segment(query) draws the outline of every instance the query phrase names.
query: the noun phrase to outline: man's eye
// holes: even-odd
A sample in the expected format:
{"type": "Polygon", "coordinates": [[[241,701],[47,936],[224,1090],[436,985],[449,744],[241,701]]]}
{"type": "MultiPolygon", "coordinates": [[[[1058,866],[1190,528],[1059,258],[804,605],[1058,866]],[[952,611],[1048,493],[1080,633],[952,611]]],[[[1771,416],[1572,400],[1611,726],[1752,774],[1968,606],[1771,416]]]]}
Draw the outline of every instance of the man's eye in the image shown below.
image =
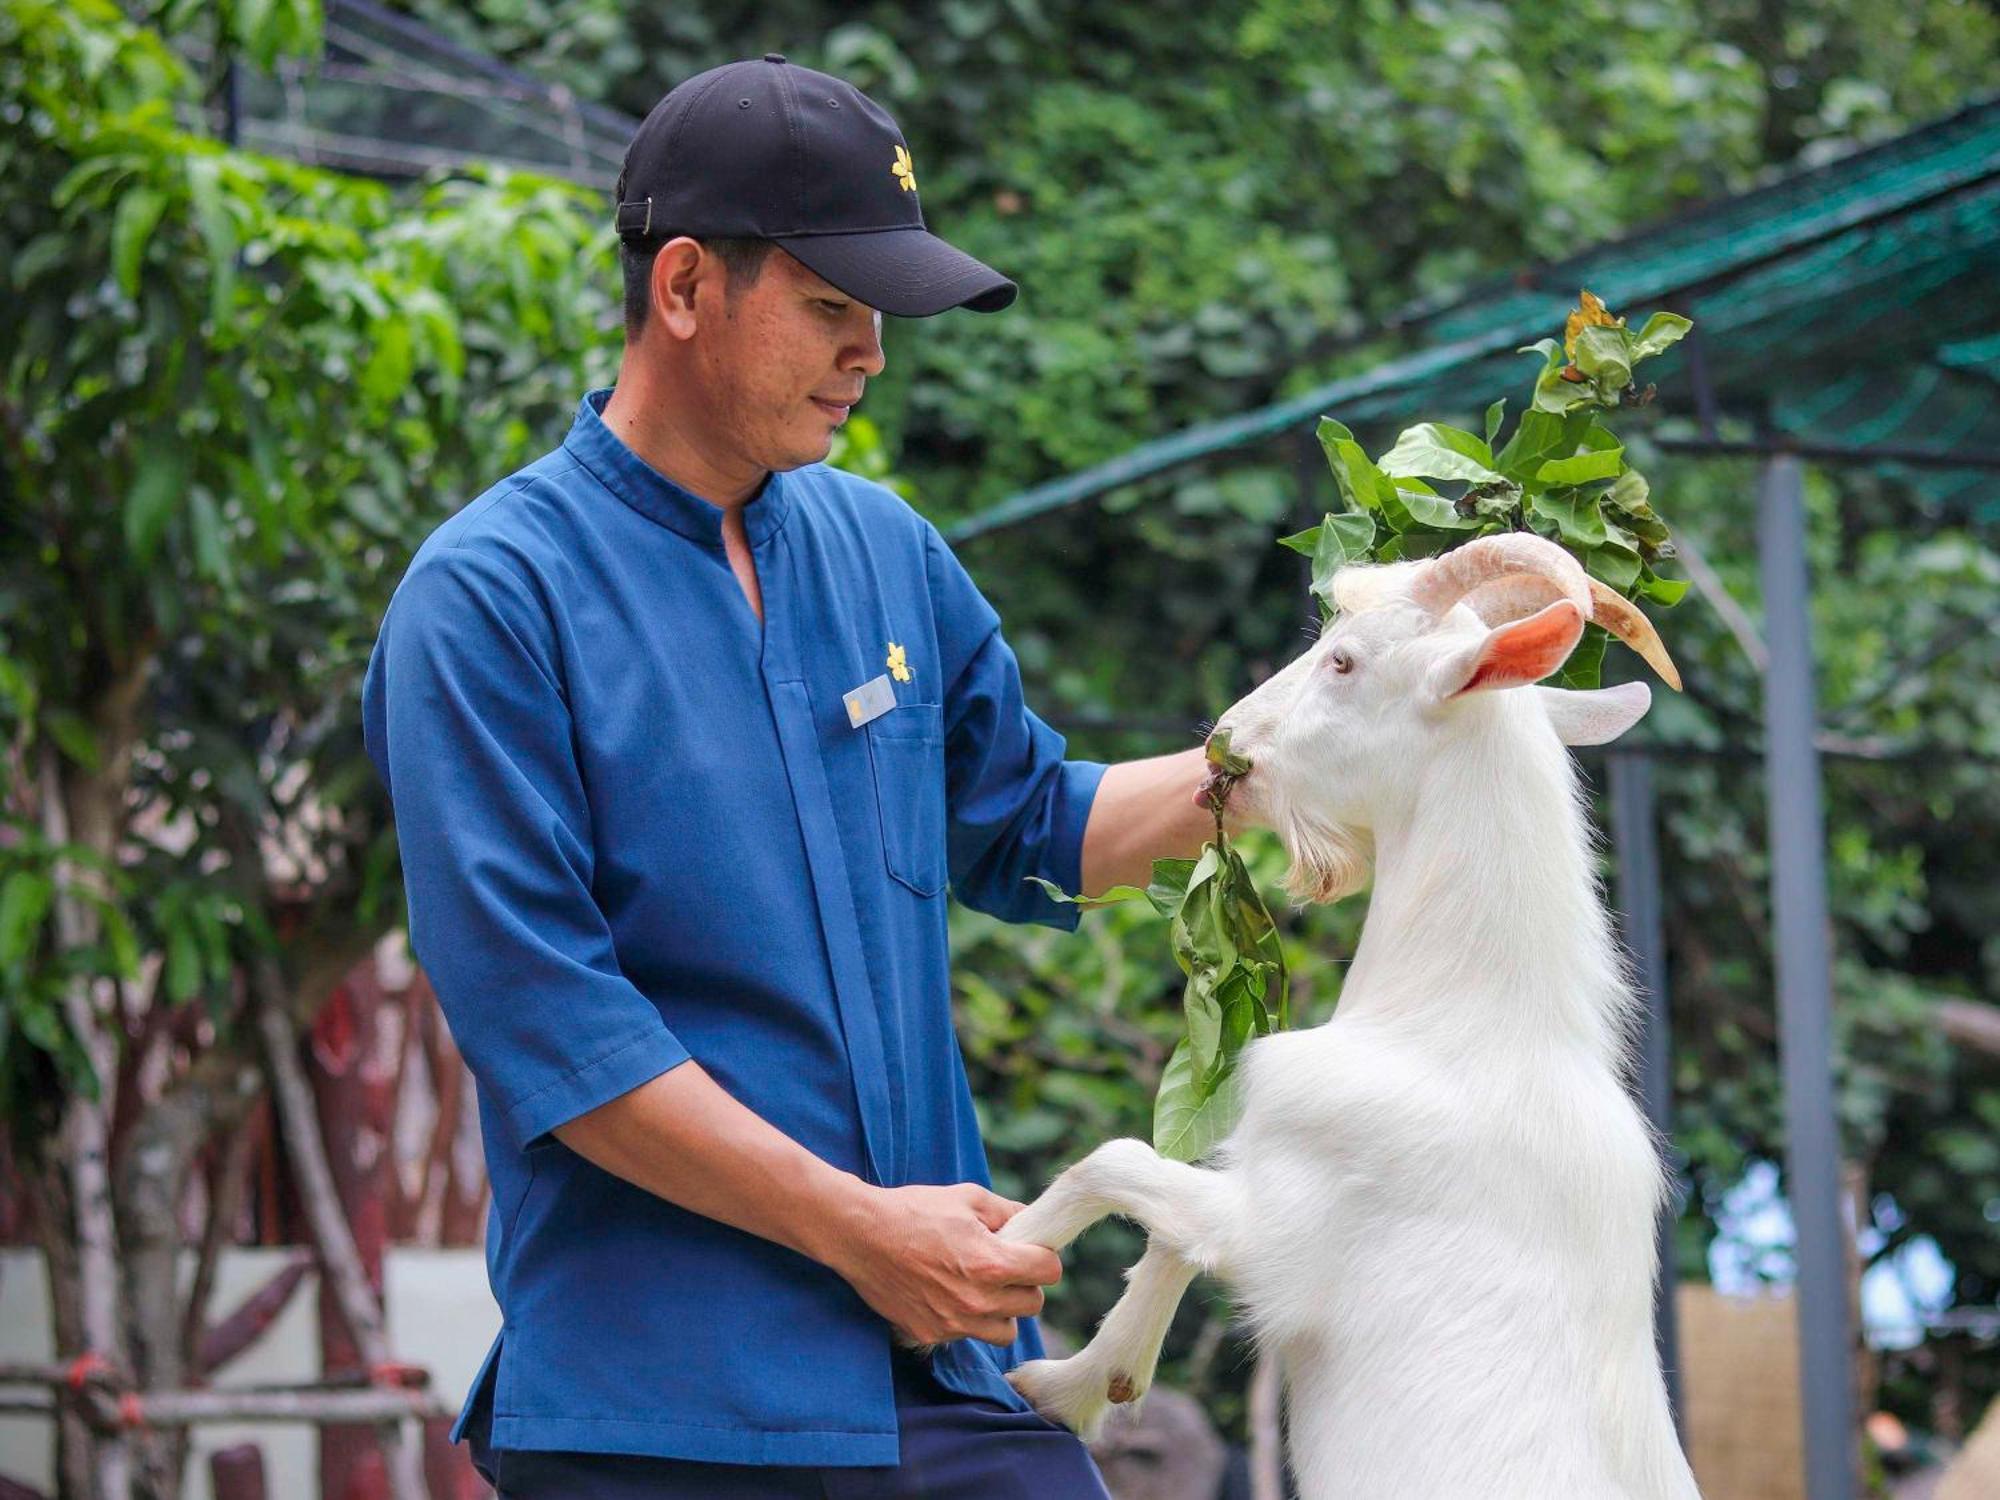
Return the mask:
{"type": "Polygon", "coordinates": [[[820,306],[832,313],[841,313],[847,310],[849,303],[832,299],[816,299],[820,306]]]}

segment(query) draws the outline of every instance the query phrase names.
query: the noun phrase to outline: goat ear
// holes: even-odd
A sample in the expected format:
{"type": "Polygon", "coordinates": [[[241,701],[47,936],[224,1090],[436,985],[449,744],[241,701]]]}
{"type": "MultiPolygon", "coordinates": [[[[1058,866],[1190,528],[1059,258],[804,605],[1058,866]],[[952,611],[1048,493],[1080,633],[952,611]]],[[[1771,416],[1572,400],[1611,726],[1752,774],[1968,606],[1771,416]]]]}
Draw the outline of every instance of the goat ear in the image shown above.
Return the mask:
{"type": "Polygon", "coordinates": [[[1589,746],[1607,744],[1623,735],[1649,710],[1652,694],[1644,682],[1634,682],[1603,689],[1586,691],[1540,688],[1536,690],[1562,743],[1569,746],[1589,746]]]}
{"type": "Polygon", "coordinates": [[[1434,668],[1432,684],[1439,701],[1472,692],[1509,688],[1535,683],[1559,670],[1580,640],[1586,621],[1581,609],[1567,600],[1558,600],[1527,618],[1494,628],[1483,638],[1454,652],[1434,668]]]}

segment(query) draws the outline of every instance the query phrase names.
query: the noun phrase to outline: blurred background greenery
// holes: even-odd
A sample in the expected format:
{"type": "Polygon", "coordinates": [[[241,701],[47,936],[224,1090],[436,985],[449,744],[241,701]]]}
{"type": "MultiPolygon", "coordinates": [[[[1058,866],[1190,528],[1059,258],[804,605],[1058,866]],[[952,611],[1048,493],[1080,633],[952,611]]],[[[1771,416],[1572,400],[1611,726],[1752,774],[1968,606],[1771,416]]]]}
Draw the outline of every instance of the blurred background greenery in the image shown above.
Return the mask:
{"type": "MultiPolygon", "coordinates": [[[[9,284],[0,411],[0,734],[8,748],[0,885],[0,1096],[17,1149],[52,1140],[93,1059],[63,1003],[79,978],[160,962],[159,1005],[207,1007],[222,1047],[237,1017],[229,974],[279,940],[296,995],[399,923],[402,901],[387,803],[360,750],[357,687],[382,609],[416,543],[450,510],[559,439],[580,391],[609,381],[618,341],[607,193],[494,167],[385,183],[225,145],[227,70],[316,55],[321,17],[311,0],[0,2],[0,256],[9,284]],[[57,844],[78,851],[77,925],[58,935],[57,844]],[[296,856],[285,878],[243,855],[277,827],[296,856]],[[135,809],[173,835],[114,858],[135,809]]],[[[404,0],[400,8],[468,47],[634,117],[691,71],[770,50],[847,77],[887,105],[912,141],[929,223],[1022,284],[1006,315],[891,323],[887,363],[835,459],[891,481],[940,524],[1179,427],[1275,400],[1386,357],[1398,311],[1896,133],[2000,87],[2000,14],[1965,0],[1258,0],[1238,6],[1045,0],[629,6],[618,0],[404,0]]],[[[1946,1398],[1970,1418],[2000,1389],[1991,1329],[1960,1319],[2000,1301],[2000,1060],[1946,1039],[1936,1008],[2000,991],[2000,646],[1993,627],[2000,544],[1994,528],[1866,470],[1812,470],[1808,484],[1822,716],[1854,745],[1924,744],[1935,757],[1836,756],[1826,763],[1843,1143],[1871,1211],[1863,1252],[1897,1287],[1882,1335],[1882,1404],[1929,1428],[1946,1398]]],[[[1314,617],[1297,559],[1271,540],[1316,516],[1310,455],[1267,450],[1176,472],[961,548],[1025,666],[1032,702],[1086,758],[1117,759],[1196,744],[1206,721],[1303,645],[1314,617]]],[[[1761,778],[1754,761],[1761,682],[1724,623],[1694,596],[1660,622],[1693,690],[1648,721],[1658,738],[1704,750],[1659,765],[1684,1275],[1787,1276],[1783,1245],[1745,1238],[1731,1198],[1781,1157],[1761,778]]],[[[954,912],[955,1003],[1001,1191],[1027,1197],[1064,1161],[1107,1135],[1147,1133],[1153,1087],[1178,1027],[1179,977],[1157,926],[1121,907],[1064,936],[954,912]]],[[[1757,607],[1752,462],[1655,456],[1646,465],[1660,509],[1701,546],[1732,595],[1757,607]]],[[[1248,1363],[1218,1293],[1191,1297],[1168,1345],[1168,1372],[1239,1433],[1248,1363]]],[[[1304,1014],[1331,1009],[1361,902],[1285,918],[1304,1014]]],[[[1110,1301],[1138,1240],[1115,1225],[1084,1242],[1048,1319],[1080,1335],[1110,1301]]],[[[1274,887],[1283,856],[1253,841],[1255,866],[1274,887]]],[[[1477,428],[1477,407],[1422,415],[1477,428]]]]}

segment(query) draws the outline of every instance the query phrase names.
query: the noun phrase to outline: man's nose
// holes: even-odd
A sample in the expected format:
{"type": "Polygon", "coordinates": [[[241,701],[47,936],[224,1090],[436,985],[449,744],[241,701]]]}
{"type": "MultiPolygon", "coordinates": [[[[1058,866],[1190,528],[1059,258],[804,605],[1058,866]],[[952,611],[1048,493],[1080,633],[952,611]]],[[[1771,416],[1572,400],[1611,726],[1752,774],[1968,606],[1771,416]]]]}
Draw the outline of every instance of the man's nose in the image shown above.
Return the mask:
{"type": "Polygon", "coordinates": [[[878,374],[884,369],[886,361],[881,341],[881,313],[870,310],[867,315],[866,323],[855,340],[844,353],[841,368],[859,372],[868,378],[878,374]]]}

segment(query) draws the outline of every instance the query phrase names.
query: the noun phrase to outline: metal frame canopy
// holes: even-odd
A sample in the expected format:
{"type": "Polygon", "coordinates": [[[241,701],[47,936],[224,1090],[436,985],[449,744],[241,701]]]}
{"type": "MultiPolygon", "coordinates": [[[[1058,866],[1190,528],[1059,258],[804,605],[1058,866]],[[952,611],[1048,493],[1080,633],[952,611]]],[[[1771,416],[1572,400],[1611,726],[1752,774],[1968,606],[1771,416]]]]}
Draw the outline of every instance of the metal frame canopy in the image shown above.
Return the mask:
{"type": "MultiPolygon", "coordinates": [[[[1522,347],[1558,328],[1584,286],[1618,310],[1672,309],[1696,318],[1696,332],[1646,371],[1665,390],[1693,390],[1690,415],[1699,436],[1653,435],[1660,448],[1699,454],[1765,454],[1757,531],[1765,618],[1765,751],[1780,1060],[1785,1096],[1787,1185],[1795,1227],[1806,1492],[1816,1500],[1851,1500],[1859,1493],[1846,1258],[1855,1223],[1842,1201],[1839,1136],[1832,1089],[1831,961],[1801,462],[1859,464],[1900,476],[1932,505],[1978,521],[2000,520],[1989,473],[2000,469],[2000,94],[1898,138],[1482,287],[1449,303],[1409,308],[1353,354],[1368,366],[1285,401],[1183,431],[1017,495],[946,529],[954,544],[1035,519],[1187,465],[1308,430],[1324,412],[1356,428],[1478,408],[1520,387],[1522,347]],[[1724,441],[1717,428],[1724,415],[1746,419],[1755,438],[1724,441]]],[[[1656,1123],[1668,1134],[1667,1023],[1659,871],[1648,751],[1638,746],[1609,753],[1610,799],[1625,934],[1648,1010],[1637,1084],[1656,1123]]],[[[1658,1334],[1678,1412],[1670,1223],[1664,1224],[1658,1334]]]]}
{"type": "Polygon", "coordinates": [[[245,146],[364,175],[404,178],[478,162],[536,171],[609,192],[638,121],[620,112],[580,99],[568,88],[536,79],[455,42],[432,28],[370,0],[326,0],[323,54],[314,60],[281,58],[273,73],[233,69],[228,128],[245,146]]]}
{"type": "MultiPolygon", "coordinates": [[[[1024,521],[1173,469],[1311,425],[1323,412],[1357,428],[1418,412],[1473,411],[1521,386],[1523,347],[1559,328],[1583,286],[1616,310],[1668,308],[1697,317],[1697,337],[1649,364],[1647,374],[1665,390],[1696,389],[1709,439],[1719,409],[1755,418],[1772,440],[1810,450],[1818,460],[1861,461],[1904,473],[1935,502],[1977,504],[1978,473],[2000,465],[2000,94],[1928,126],[1741,195],[1709,203],[1571,257],[1475,288],[1448,305],[1411,308],[1388,322],[1408,351],[1397,356],[1388,337],[1373,340],[1368,367],[1269,406],[1185,430],[1014,496],[947,529],[954,543],[1024,521]]],[[[1984,517],[2000,517],[2000,499],[1986,499],[1984,517]]]]}

